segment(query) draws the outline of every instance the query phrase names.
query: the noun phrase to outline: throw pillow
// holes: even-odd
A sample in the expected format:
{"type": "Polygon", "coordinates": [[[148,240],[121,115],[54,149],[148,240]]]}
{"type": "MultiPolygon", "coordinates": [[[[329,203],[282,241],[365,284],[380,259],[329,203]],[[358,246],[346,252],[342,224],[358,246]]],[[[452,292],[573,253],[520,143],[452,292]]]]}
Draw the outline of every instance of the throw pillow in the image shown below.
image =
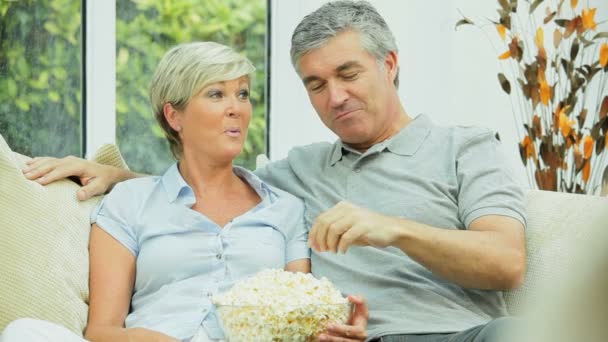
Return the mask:
{"type": "MultiPolygon", "coordinates": [[[[101,198],[99,197],[82,202],[76,198],[77,184],[67,179],[44,186],[25,178],[21,170],[28,157],[13,153],[0,134],[0,331],[13,320],[24,317],[28,317],[46,320],[60,324],[81,335],[87,323],[88,301],[88,274],[89,270],[88,245],[90,227],[89,214],[101,198]]],[[[115,145],[106,145],[98,151],[93,159],[101,163],[126,168],[125,163],[115,145]]]]}

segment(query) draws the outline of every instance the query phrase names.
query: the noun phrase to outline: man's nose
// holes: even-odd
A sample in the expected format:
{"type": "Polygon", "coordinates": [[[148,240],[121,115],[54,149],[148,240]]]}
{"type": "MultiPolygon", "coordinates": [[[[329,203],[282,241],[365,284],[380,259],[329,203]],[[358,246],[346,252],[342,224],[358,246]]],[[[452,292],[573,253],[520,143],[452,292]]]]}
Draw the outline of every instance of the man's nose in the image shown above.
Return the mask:
{"type": "Polygon", "coordinates": [[[338,107],[345,103],[348,98],[348,93],[343,85],[337,82],[329,82],[328,85],[329,99],[329,103],[331,107],[338,107]]]}

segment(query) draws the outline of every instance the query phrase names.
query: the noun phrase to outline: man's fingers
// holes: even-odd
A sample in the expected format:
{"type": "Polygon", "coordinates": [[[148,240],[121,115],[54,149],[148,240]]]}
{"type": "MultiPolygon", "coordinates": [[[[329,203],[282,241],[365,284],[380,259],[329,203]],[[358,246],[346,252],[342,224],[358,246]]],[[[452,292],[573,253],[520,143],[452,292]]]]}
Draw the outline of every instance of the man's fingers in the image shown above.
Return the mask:
{"type": "Polygon", "coordinates": [[[52,164],[52,159],[47,157],[39,157],[27,162],[29,163],[27,167],[23,168],[22,172],[23,172],[26,177],[31,180],[34,180],[47,173],[54,167],[52,164]]]}
{"type": "MultiPolygon", "coordinates": [[[[334,324],[330,324],[327,329],[327,335],[332,337],[341,338],[345,338],[349,341],[356,340],[363,340],[367,337],[367,333],[365,327],[354,326],[352,325],[334,324]]],[[[342,341],[338,339],[333,341],[342,341]]]]}
{"type": "Polygon", "coordinates": [[[51,160],[56,158],[53,157],[35,157],[31,159],[30,159],[25,162],[28,167],[25,169],[35,167],[46,161],[51,160]]]}
{"type": "Polygon", "coordinates": [[[360,340],[347,338],[337,336],[333,336],[325,334],[323,334],[318,336],[320,337],[318,338],[320,342],[352,342],[361,341],[364,339],[358,339],[360,340]]]}
{"type": "Polygon", "coordinates": [[[354,311],[352,316],[349,321],[351,325],[366,328],[368,320],[369,314],[367,303],[364,297],[360,295],[349,295],[348,298],[349,301],[354,304],[354,311]]]}
{"type": "Polygon", "coordinates": [[[326,238],[327,230],[332,222],[335,221],[335,210],[336,209],[332,208],[322,213],[316,218],[314,223],[309,233],[309,245],[317,251],[326,251],[326,238]]]}
{"type": "Polygon", "coordinates": [[[348,216],[344,216],[339,218],[334,222],[330,225],[327,231],[325,240],[326,242],[327,250],[332,252],[337,253],[337,249],[338,243],[341,237],[351,226],[351,221],[348,216]]]}
{"type": "Polygon", "coordinates": [[[351,245],[356,244],[357,240],[366,232],[359,226],[353,226],[347,231],[343,234],[339,240],[338,247],[339,252],[344,254],[351,245]]]}
{"type": "Polygon", "coordinates": [[[98,178],[93,178],[88,181],[87,185],[83,186],[82,188],[78,190],[77,195],[78,199],[82,201],[86,200],[90,198],[104,193],[109,187],[102,179],[98,178]]]}

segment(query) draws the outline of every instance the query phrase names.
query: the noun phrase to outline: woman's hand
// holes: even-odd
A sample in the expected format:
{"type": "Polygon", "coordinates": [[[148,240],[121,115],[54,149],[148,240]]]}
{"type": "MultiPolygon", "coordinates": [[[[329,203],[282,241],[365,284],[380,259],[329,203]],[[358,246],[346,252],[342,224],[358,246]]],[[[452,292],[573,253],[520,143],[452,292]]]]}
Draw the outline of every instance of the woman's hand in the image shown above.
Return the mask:
{"type": "Polygon", "coordinates": [[[62,158],[44,157],[36,157],[26,162],[27,166],[23,170],[25,177],[44,185],[54,182],[54,181],[68,177],[77,177],[82,185],[82,188],[78,190],[77,194],[78,200],[86,200],[96,195],[104,194],[110,190],[113,185],[123,180],[135,177],[136,175],[126,170],[111,166],[104,165],[72,156],[62,158]]]}
{"type": "Polygon", "coordinates": [[[330,341],[335,342],[340,342],[363,341],[367,338],[367,330],[366,330],[368,318],[368,308],[365,300],[361,295],[353,296],[351,295],[347,297],[349,301],[354,304],[354,311],[349,320],[348,324],[331,324],[327,327],[327,331],[319,335],[318,339],[321,342],[326,342],[330,341]]]}

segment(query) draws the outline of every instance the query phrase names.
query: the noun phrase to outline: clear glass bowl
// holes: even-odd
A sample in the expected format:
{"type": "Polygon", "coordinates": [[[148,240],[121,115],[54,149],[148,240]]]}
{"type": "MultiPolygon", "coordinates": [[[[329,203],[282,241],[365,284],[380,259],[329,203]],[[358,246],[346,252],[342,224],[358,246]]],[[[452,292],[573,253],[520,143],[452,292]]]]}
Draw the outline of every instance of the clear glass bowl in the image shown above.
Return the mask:
{"type": "Polygon", "coordinates": [[[302,306],[285,306],[278,304],[266,306],[244,306],[216,305],[216,312],[225,334],[226,341],[233,342],[273,341],[298,342],[315,341],[317,335],[325,330],[329,323],[346,323],[352,311],[352,302],[337,304],[318,304],[302,306]]]}

